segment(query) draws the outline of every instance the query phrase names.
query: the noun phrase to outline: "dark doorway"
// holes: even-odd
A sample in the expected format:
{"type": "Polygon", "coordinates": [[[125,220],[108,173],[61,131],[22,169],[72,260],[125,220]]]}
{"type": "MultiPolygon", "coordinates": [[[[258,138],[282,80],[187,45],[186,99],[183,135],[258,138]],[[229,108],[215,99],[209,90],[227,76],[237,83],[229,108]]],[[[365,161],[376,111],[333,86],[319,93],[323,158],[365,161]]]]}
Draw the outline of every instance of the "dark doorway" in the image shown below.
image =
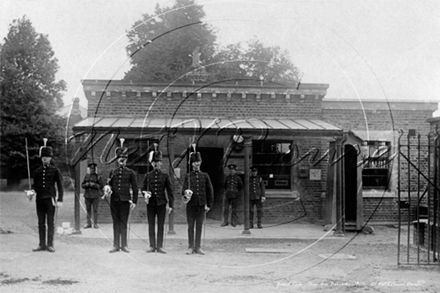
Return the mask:
{"type": "Polygon", "coordinates": [[[351,145],[344,145],[344,172],[345,178],[344,182],[345,190],[344,188],[345,200],[345,219],[347,224],[352,223],[356,224],[357,218],[357,153],[355,148],[351,145]]]}
{"type": "Polygon", "coordinates": [[[201,153],[202,159],[201,171],[208,173],[212,182],[214,190],[214,204],[211,210],[208,212],[207,217],[211,219],[220,220],[222,219],[222,195],[223,169],[222,164],[223,152],[223,148],[205,147],[203,148],[198,148],[197,151],[201,153]]]}

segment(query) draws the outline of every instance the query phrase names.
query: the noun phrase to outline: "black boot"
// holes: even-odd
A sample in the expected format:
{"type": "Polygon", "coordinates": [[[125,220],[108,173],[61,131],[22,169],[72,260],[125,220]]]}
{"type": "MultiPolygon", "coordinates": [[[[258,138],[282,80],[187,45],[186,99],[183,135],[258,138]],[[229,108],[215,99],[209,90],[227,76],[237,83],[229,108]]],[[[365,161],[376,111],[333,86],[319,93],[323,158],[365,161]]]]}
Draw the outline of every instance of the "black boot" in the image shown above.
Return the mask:
{"type": "Polygon", "coordinates": [[[263,228],[261,224],[261,221],[258,221],[258,228],[261,229],[263,228]]]}
{"type": "Polygon", "coordinates": [[[253,222],[250,222],[250,226],[249,229],[253,229],[254,227],[253,222]]]}

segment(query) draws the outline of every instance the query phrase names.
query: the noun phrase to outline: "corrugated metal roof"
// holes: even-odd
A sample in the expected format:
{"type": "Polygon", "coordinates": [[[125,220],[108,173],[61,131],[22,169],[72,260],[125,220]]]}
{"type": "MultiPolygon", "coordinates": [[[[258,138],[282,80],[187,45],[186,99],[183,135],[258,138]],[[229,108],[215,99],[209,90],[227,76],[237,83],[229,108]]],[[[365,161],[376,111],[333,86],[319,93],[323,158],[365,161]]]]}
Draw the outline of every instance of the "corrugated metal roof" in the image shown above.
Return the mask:
{"type": "Polygon", "coordinates": [[[73,130],[83,130],[92,128],[105,130],[115,128],[130,130],[142,129],[146,128],[154,130],[209,130],[220,131],[235,130],[239,129],[243,131],[256,131],[267,130],[284,132],[289,131],[309,131],[332,132],[342,133],[342,129],[321,120],[293,119],[281,118],[283,119],[260,119],[256,118],[246,119],[239,119],[217,118],[213,119],[183,118],[182,117],[170,119],[164,118],[119,118],[97,117],[88,117],[75,125],[73,130]]]}

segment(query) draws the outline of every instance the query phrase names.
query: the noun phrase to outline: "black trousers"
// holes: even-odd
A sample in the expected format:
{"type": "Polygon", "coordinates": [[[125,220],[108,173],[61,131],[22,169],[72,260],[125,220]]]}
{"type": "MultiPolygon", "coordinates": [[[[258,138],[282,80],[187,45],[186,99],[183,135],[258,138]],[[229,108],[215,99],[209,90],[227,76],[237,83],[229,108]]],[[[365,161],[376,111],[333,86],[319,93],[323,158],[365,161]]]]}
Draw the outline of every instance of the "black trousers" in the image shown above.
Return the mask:
{"type": "Polygon", "coordinates": [[[254,206],[256,206],[257,212],[257,217],[258,223],[261,223],[261,219],[263,215],[263,205],[261,201],[261,199],[257,199],[253,200],[250,200],[250,214],[249,212],[250,217],[250,221],[251,225],[253,223],[254,213],[254,206]]]}
{"type": "Polygon", "coordinates": [[[114,245],[115,248],[121,248],[127,245],[127,227],[128,219],[130,211],[130,203],[127,201],[111,201],[111,213],[113,221],[113,225],[114,245]]]}
{"type": "Polygon", "coordinates": [[[197,249],[201,248],[201,238],[203,223],[205,215],[205,207],[203,206],[191,205],[187,205],[186,209],[188,228],[188,240],[190,249],[197,249]],[[194,232],[194,227],[195,229],[195,235],[194,232]]]}
{"type": "Polygon", "coordinates": [[[237,224],[239,223],[237,213],[238,202],[239,198],[229,198],[225,197],[224,199],[223,212],[223,219],[225,223],[228,223],[229,215],[229,206],[231,206],[231,223],[233,224],[237,224]]]}
{"type": "Polygon", "coordinates": [[[53,246],[54,233],[55,227],[54,218],[56,209],[53,203],[52,198],[48,198],[40,199],[37,198],[36,203],[36,207],[38,219],[39,241],[39,247],[46,248],[48,246],[53,246]],[[47,222],[47,242],[46,241],[46,220],[47,222]]]}
{"type": "Polygon", "coordinates": [[[99,198],[85,198],[85,202],[87,214],[87,224],[90,225],[92,224],[92,210],[93,212],[93,224],[97,225],[98,215],[98,210],[99,202],[99,198]]]}
{"type": "Polygon", "coordinates": [[[161,206],[147,204],[147,214],[149,231],[149,235],[150,247],[157,249],[158,248],[163,248],[164,230],[164,226],[166,214],[166,204],[160,205],[161,206]],[[157,215],[157,241],[156,243],[155,221],[157,215]]]}

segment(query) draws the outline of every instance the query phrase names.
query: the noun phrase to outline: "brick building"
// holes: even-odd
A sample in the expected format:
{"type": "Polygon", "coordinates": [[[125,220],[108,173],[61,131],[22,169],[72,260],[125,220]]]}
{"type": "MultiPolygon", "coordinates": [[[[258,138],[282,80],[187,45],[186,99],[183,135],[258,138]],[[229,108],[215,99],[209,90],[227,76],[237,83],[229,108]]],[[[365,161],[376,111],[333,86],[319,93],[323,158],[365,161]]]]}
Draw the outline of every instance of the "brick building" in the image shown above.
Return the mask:
{"type": "MultiPolygon", "coordinates": [[[[393,194],[394,182],[381,187],[361,190],[363,169],[355,164],[342,162],[358,162],[366,152],[385,146],[392,149],[395,145],[395,130],[415,128],[422,132],[429,132],[429,125],[425,120],[433,115],[434,103],[398,103],[339,101],[325,101],[328,84],[301,84],[298,88],[261,83],[243,82],[206,84],[202,83],[134,83],[122,81],[84,80],[83,85],[88,104],[88,118],[76,124],[73,128],[79,150],[73,162],[84,160],[97,162],[104,177],[113,166],[114,149],[119,145],[118,138],[124,138],[130,153],[128,165],[137,172],[139,184],[149,169],[147,158],[153,143],[158,143],[164,155],[164,167],[174,179],[175,194],[179,199],[182,181],[189,168],[187,159],[190,145],[195,144],[203,159],[202,170],[208,172],[213,182],[215,191],[215,205],[208,217],[221,221],[222,191],[220,187],[228,164],[235,163],[242,177],[247,176],[249,165],[257,165],[265,181],[267,192],[267,201],[264,207],[264,222],[269,223],[282,223],[291,221],[334,222],[336,196],[341,189],[345,197],[344,213],[350,213],[357,228],[368,218],[377,198],[385,191],[391,200],[385,210],[378,213],[373,220],[384,221],[392,220],[388,213],[395,205],[393,194]],[[340,163],[343,176],[338,178],[337,167],[340,163]],[[343,178],[352,183],[340,188],[343,178]],[[343,152],[348,150],[351,160],[347,160],[343,152]]],[[[186,222],[183,204],[177,199],[174,218],[175,222],[186,222]]],[[[145,209],[142,204],[131,220],[145,221],[145,209]]],[[[109,206],[102,202],[100,216],[110,219],[109,206]]]]}

